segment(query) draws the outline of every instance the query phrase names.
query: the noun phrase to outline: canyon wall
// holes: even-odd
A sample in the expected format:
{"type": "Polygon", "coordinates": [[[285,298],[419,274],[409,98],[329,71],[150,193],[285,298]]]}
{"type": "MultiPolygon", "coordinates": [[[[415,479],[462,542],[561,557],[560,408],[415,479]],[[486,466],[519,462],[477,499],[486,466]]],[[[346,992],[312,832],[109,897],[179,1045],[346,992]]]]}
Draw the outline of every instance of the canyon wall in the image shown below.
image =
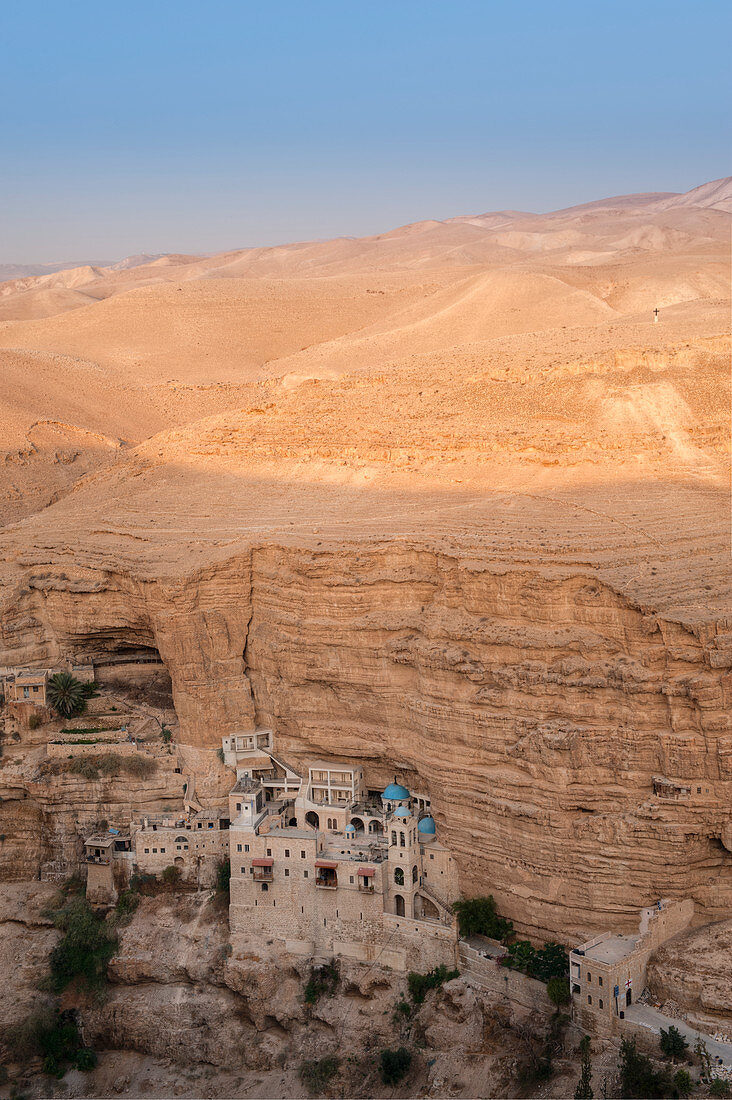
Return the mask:
{"type": "MultiPolygon", "coordinates": [[[[0,624],[0,664],[41,663],[65,654],[101,656],[135,644],[158,650],[171,675],[185,768],[195,770],[199,798],[217,800],[228,782],[214,755],[222,736],[257,723],[275,728],[279,755],[295,763],[322,756],[363,760],[370,787],[397,775],[431,796],[441,838],[454,852],[465,893],[492,893],[520,931],[570,941],[610,927],[633,929],[638,909],[662,896],[695,898],[698,921],[715,920],[732,904],[732,686],[729,623],[683,624],[662,619],[606,585],[592,569],[497,564],[481,554],[450,553],[394,542],[308,549],[280,546],[254,548],[186,577],[142,580],[110,562],[84,567],[21,563],[5,567],[0,624]],[[683,789],[675,799],[655,795],[653,777],[669,779],[683,789]]],[[[23,810],[31,836],[38,814],[54,812],[49,799],[69,800],[64,786],[46,793],[43,807],[28,788],[23,810]]]]}

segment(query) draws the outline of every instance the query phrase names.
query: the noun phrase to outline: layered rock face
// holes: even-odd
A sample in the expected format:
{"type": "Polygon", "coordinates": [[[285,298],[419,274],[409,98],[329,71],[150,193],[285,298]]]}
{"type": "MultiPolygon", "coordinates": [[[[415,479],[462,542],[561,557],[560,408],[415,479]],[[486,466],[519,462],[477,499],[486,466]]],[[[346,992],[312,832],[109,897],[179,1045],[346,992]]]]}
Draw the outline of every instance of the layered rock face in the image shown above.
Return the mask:
{"type": "Polygon", "coordinates": [[[267,546],[232,556],[191,576],[143,581],[120,569],[23,566],[8,586],[2,620],[2,660],[40,662],[60,653],[98,654],[135,641],[158,649],[171,675],[184,761],[196,771],[198,796],[216,800],[227,780],[214,754],[222,736],[257,723],[275,728],[279,754],[296,763],[323,756],[364,761],[369,785],[376,787],[395,773],[432,797],[441,837],[453,849],[465,893],[492,893],[520,931],[567,940],[612,926],[631,930],[639,908],[662,896],[695,898],[700,920],[715,919],[732,903],[731,817],[732,745],[728,633],[722,620],[684,625],[645,611],[587,569],[499,563],[484,553],[450,553],[394,540],[386,547],[365,543],[337,548],[267,546]],[[677,799],[654,794],[654,777],[669,779],[681,790],[677,799]]]}

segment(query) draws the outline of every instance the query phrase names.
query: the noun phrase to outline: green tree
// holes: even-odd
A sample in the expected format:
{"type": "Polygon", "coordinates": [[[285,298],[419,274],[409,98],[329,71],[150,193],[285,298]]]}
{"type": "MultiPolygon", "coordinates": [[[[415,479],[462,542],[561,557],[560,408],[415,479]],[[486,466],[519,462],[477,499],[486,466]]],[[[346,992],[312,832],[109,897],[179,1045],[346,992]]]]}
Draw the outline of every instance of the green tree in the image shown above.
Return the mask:
{"type": "Polygon", "coordinates": [[[547,994],[551,1002],[558,1007],[569,1003],[571,999],[569,983],[568,979],[564,977],[551,977],[547,983],[547,994]]]}
{"type": "Polygon", "coordinates": [[[591,1056],[591,1044],[590,1037],[586,1035],[582,1039],[580,1044],[581,1060],[581,1071],[580,1078],[574,1093],[575,1100],[593,1100],[591,1056]]]}
{"type": "Polygon", "coordinates": [[[547,983],[553,978],[569,978],[569,956],[564,947],[558,943],[551,941],[544,943],[542,948],[536,951],[532,960],[529,973],[533,977],[547,983]]]}
{"type": "Polygon", "coordinates": [[[510,945],[505,960],[505,964],[511,968],[523,971],[528,973],[532,968],[536,955],[536,951],[532,944],[527,940],[522,940],[510,945]]]}
{"type": "Polygon", "coordinates": [[[686,1069],[680,1068],[674,1076],[673,1081],[674,1088],[677,1096],[683,1098],[688,1097],[692,1091],[693,1083],[690,1073],[686,1069]]]}
{"type": "Polygon", "coordinates": [[[671,1025],[667,1031],[663,1029],[660,1030],[660,1046],[662,1053],[676,1062],[677,1058],[685,1058],[688,1047],[688,1043],[684,1037],[676,1027],[671,1025]]]}
{"type": "Polygon", "coordinates": [[[53,709],[66,718],[80,714],[86,709],[86,701],[89,693],[85,689],[85,685],[69,673],[63,672],[54,674],[49,680],[47,688],[47,698],[53,709]]]}
{"type": "Polygon", "coordinates": [[[466,937],[474,935],[480,935],[504,941],[513,932],[513,926],[510,921],[498,915],[494,898],[490,895],[468,899],[460,899],[453,904],[453,910],[457,914],[461,936],[466,937]]]}
{"type": "Polygon", "coordinates": [[[730,1086],[729,1082],[721,1078],[713,1078],[709,1084],[709,1095],[715,1097],[729,1097],[732,1093],[732,1089],[730,1086]]]}
{"type": "Polygon", "coordinates": [[[674,1087],[671,1073],[669,1067],[656,1071],[651,1061],[647,1056],[638,1052],[635,1039],[621,1039],[618,1067],[620,1089],[620,1096],[629,1100],[654,1100],[670,1095],[674,1087]]]}

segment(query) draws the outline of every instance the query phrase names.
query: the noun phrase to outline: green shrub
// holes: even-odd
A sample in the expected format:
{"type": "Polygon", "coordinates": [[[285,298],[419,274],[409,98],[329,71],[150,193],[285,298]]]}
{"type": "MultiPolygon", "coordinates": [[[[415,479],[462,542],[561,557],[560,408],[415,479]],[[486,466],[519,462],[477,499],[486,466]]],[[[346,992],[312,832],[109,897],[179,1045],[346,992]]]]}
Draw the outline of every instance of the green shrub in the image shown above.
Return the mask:
{"type": "Polygon", "coordinates": [[[96,1067],[98,1060],[96,1052],[90,1048],[82,1048],[77,1052],[73,1061],[74,1067],[78,1070],[84,1072],[88,1072],[96,1067]]]}
{"type": "Polygon", "coordinates": [[[729,1097],[732,1093],[732,1088],[727,1080],[719,1078],[713,1078],[709,1084],[708,1091],[710,1096],[717,1097],[729,1097]]]}
{"type": "Polygon", "coordinates": [[[339,973],[337,964],[331,963],[311,968],[310,976],[305,986],[304,995],[305,1003],[310,1005],[315,1004],[322,995],[332,996],[336,991],[339,981],[339,973]]]}
{"type": "Polygon", "coordinates": [[[51,986],[54,992],[60,993],[75,979],[90,988],[98,988],[106,981],[107,966],[118,945],[118,940],[105,923],[94,911],[84,897],[74,897],[65,907],[57,912],[54,923],[64,934],[52,951],[50,956],[51,986]]]}
{"type": "Polygon", "coordinates": [[[43,722],[43,718],[41,714],[37,713],[32,713],[29,717],[28,721],[28,725],[30,730],[36,730],[41,726],[43,722]]]}
{"type": "Polygon", "coordinates": [[[57,1011],[46,1009],[35,1012],[6,1033],[6,1042],[15,1061],[26,1062],[34,1057],[42,1058],[42,1072],[48,1076],[63,1077],[70,1062],[80,1069],[92,1069],[97,1059],[95,1052],[81,1046],[81,1038],[73,1013],[68,1011],[57,1011]]]}
{"type": "Polygon", "coordinates": [[[82,757],[71,758],[66,764],[65,769],[69,774],[78,775],[90,781],[94,781],[100,779],[100,772],[97,763],[88,758],[82,757]]]}
{"type": "Polygon", "coordinates": [[[219,746],[216,751],[216,755],[221,763],[224,764],[225,760],[225,756],[223,747],[219,746]]]}
{"type": "Polygon", "coordinates": [[[180,881],[181,875],[181,871],[179,867],[173,865],[169,865],[162,871],[161,878],[163,883],[167,885],[175,885],[180,881]]]}
{"type": "Polygon", "coordinates": [[[149,896],[155,893],[155,889],[157,885],[157,877],[153,874],[141,872],[133,874],[130,879],[130,890],[143,895],[149,896]]]}
{"type": "Polygon", "coordinates": [[[231,865],[229,860],[223,860],[218,863],[216,871],[216,888],[219,893],[229,894],[230,890],[231,870],[231,865]]]}
{"type": "Polygon", "coordinates": [[[693,1086],[691,1075],[686,1069],[680,1068],[674,1076],[673,1083],[676,1096],[683,1098],[688,1097],[692,1090],[693,1086]]]}
{"type": "Polygon", "coordinates": [[[319,1060],[303,1062],[299,1069],[299,1077],[312,1096],[322,1093],[339,1069],[339,1060],[332,1056],[326,1056],[319,1060]]]}
{"type": "Polygon", "coordinates": [[[164,726],[163,726],[161,730],[161,737],[164,743],[169,744],[172,738],[172,733],[170,729],[164,726]]]}
{"type": "Polygon", "coordinates": [[[412,1056],[409,1050],[403,1046],[396,1050],[386,1049],[381,1051],[380,1060],[380,1074],[382,1082],[386,1085],[396,1085],[408,1072],[411,1065],[412,1056]]]}
{"type": "Polygon", "coordinates": [[[422,1004],[427,992],[432,989],[437,988],[447,981],[459,977],[459,970],[448,971],[446,966],[441,965],[426,974],[421,974],[417,972],[409,972],[407,980],[410,997],[415,1004],[422,1004]]]}
{"type": "Polygon", "coordinates": [[[504,940],[512,934],[513,928],[512,922],[498,915],[494,898],[490,895],[468,899],[460,899],[453,904],[453,910],[458,916],[460,935],[464,937],[475,935],[480,935],[499,940],[504,940]]]}
{"type": "Polygon", "coordinates": [[[121,892],[117,900],[116,909],[117,915],[123,918],[132,915],[140,904],[140,897],[138,893],[130,888],[121,892]]]}
{"type": "Polygon", "coordinates": [[[568,979],[561,977],[552,977],[547,983],[547,994],[551,1002],[557,1006],[567,1005],[571,999],[569,983],[568,979]]]}

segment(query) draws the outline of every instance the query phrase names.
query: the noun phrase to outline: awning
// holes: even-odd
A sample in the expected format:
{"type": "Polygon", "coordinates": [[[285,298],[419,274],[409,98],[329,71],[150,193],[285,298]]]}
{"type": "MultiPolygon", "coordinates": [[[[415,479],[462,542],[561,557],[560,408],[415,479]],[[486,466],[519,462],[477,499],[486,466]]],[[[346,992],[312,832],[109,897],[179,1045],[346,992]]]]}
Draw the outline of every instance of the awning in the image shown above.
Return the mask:
{"type": "Polygon", "coordinates": [[[338,863],[334,861],[316,860],[315,865],[316,868],[321,869],[338,870],[338,863]]]}
{"type": "Polygon", "coordinates": [[[256,867],[272,867],[274,862],[272,858],[254,858],[252,861],[252,865],[256,867]]]}
{"type": "Polygon", "coordinates": [[[367,877],[371,877],[375,875],[375,869],[366,867],[367,868],[358,868],[358,874],[367,877]]]}

